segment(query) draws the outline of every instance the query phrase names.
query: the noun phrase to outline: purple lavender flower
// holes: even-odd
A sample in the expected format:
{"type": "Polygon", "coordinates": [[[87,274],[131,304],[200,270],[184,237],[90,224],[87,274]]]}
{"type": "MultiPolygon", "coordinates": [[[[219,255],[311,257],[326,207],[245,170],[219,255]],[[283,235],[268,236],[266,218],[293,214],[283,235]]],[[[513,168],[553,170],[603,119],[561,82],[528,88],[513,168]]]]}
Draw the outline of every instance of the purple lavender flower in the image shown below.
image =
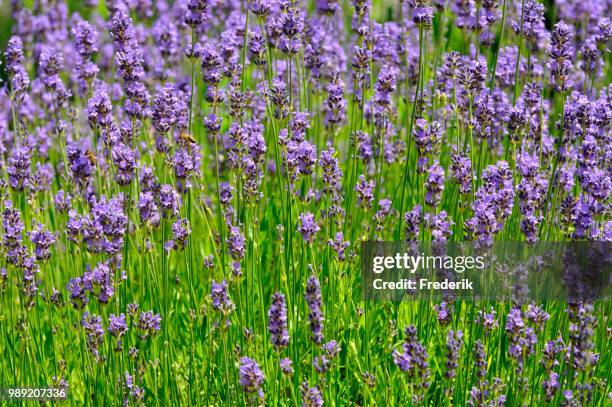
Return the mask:
{"type": "Polygon", "coordinates": [[[500,161],[495,165],[490,165],[483,172],[482,176],[483,184],[476,192],[476,199],[474,203],[474,217],[465,222],[465,226],[467,231],[476,237],[477,244],[483,247],[489,247],[492,243],[494,234],[498,232],[501,228],[504,220],[511,214],[514,200],[514,189],[512,181],[512,173],[508,165],[505,161],[500,161]]]}
{"type": "Polygon", "coordinates": [[[285,375],[289,376],[293,375],[294,370],[293,369],[293,363],[291,359],[289,358],[282,358],[279,363],[280,364],[281,372],[285,375]]]}
{"type": "MultiPolygon", "coordinates": [[[[130,397],[134,403],[142,403],[145,395],[145,389],[139,386],[134,383],[134,377],[127,372],[125,372],[125,387],[129,394],[125,396],[124,400],[124,404],[129,404],[130,397]]],[[[136,348],[131,348],[130,351],[133,349],[138,349],[136,348]]]]}
{"type": "Polygon", "coordinates": [[[272,0],[252,0],[249,5],[249,10],[258,17],[265,19],[269,14],[271,10],[272,6],[272,0]]]}
{"type": "Polygon", "coordinates": [[[98,88],[94,92],[93,96],[87,101],[87,116],[90,124],[94,129],[98,127],[105,129],[109,127],[112,123],[112,104],[109,96],[105,89],[98,88]]]}
{"type": "Polygon", "coordinates": [[[315,387],[310,387],[308,383],[304,382],[300,387],[300,391],[302,400],[302,407],[322,407],[324,403],[323,398],[321,392],[318,387],[314,386],[315,387]]]}
{"type": "Polygon", "coordinates": [[[179,211],[180,202],[179,201],[179,196],[176,190],[170,185],[165,185],[161,186],[159,193],[159,201],[162,211],[164,218],[173,218],[178,215],[179,211]]]}
{"type": "Polygon", "coordinates": [[[128,329],[128,324],[127,326],[125,314],[122,313],[119,315],[110,314],[109,318],[109,322],[108,331],[115,337],[120,338],[126,333],[128,329]]]}
{"type": "Polygon", "coordinates": [[[202,76],[205,83],[215,86],[218,85],[222,78],[222,71],[223,61],[216,46],[211,43],[205,43],[200,50],[200,55],[202,72],[202,76]]]}
{"type": "Polygon", "coordinates": [[[266,46],[265,39],[260,29],[249,33],[248,44],[247,44],[249,52],[249,58],[255,65],[262,66],[266,65],[266,46]]]}
{"type": "Polygon", "coordinates": [[[128,330],[128,326],[126,322],[125,314],[122,313],[119,315],[110,314],[109,319],[109,324],[108,329],[109,333],[117,339],[117,345],[115,349],[118,352],[123,350],[122,343],[122,338],[128,330]]]}
{"type": "Polygon", "coordinates": [[[115,293],[115,288],[112,265],[109,262],[105,263],[98,263],[92,271],[89,264],[85,273],[83,274],[82,279],[83,288],[88,291],[93,295],[95,295],[100,303],[104,304],[108,303],[115,293]]]}
{"type": "Polygon", "coordinates": [[[289,334],[287,328],[287,311],[285,297],[282,293],[278,292],[272,295],[272,303],[268,312],[269,324],[268,326],[271,337],[271,341],[277,350],[284,348],[289,344],[289,334]]]}
{"type": "Polygon", "coordinates": [[[320,228],[313,214],[308,212],[299,215],[300,224],[298,230],[304,239],[307,244],[312,244],[314,240],[316,235],[320,230],[320,228]]]}
{"type": "Polygon", "coordinates": [[[551,316],[541,308],[532,304],[528,304],[527,309],[525,315],[529,321],[534,325],[537,331],[541,331],[543,328],[546,322],[551,316]]]}
{"type": "Polygon", "coordinates": [[[79,55],[84,58],[88,58],[98,51],[97,42],[97,38],[98,34],[95,28],[91,24],[84,20],[78,19],[77,23],[71,29],[71,34],[75,41],[76,49],[79,55]]]}
{"type": "Polygon", "coordinates": [[[84,308],[89,301],[89,297],[87,295],[83,279],[80,277],[76,277],[71,279],[70,279],[66,286],[66,289],[70,295],[70,299],[71,303],[75,309],[80,309],[84,308]]]}
{"type": "Polygon", "coordinates": [[[344,86],[339,73],[335,73],[327,86],[328,97],[326,103],[326,115],[325,119],[327,124],[336,125],[340,124],[345,120],[346,112],[346,102],[344,99],[344,86]]]}
{"type": "Polygon", "coordinates": [[[308,317],[310,322],[311,338],[316,344],[321,344],[323,340],[323,323],[324,319],[322,309],[322,300],[320,284],[318,278],[314,276],[309,277],[306,284],[305,299],[309,309],[308,317]]]}
{"type": "Polygon", "coordinates": [[[229,226],[229,234],[227,240],[228,249],[231,255],[234,260],[239,261],[245,256],[246,252],[245,244],[246,240],[239,227],[233,226],[229,226]]]}
{"type": "Polygon", "coordinates": [[[130,45],[134,39],[135,33],[131,18],[130,18],[125,12],[121,11],[114,14],[109,25],[109,33],[111,38],[113,42],[117,44],[118,48],[123,48],[130,45]]]}
{"type": "Polygon", "coordinates": [[[25,58],[22,39],[18,36],[12,36],[9,40],[4,54],[5,58],[5,64],[6,68],[9,73],[14,74],[21,68],[25,58]]]}
{"type": "MultiPolygon", "coordinates": [[[[119,76],[128,84],[128,86],[136,83],[144,78],[145,72],[144,72],[142,55],[140,51],[130,48],[128,48],[124,51],[117,52],[115,59],[117,66],[119,76]]],[[[136,88],[131,89],[131,93],[136,94],[136,88]]]]}
{"type": "Polygon", "coordinates": [[[220,312],[227,317],[235,308],[234,304],[229,297],[228,290],[228,285],[225,279],[218,284],[214,279],[211,285],[211,289],[210,298],[213,309],[220,312]]]}
{"type": "Polygon", "coordinates": [[[598,67],[600,57],[600,53],[598,49],[597,44],[593,38],[588,38],[583,44],[580,50],[583,60],[581,67],[585,72],[585,74],[589,74],[591,75],[595,74],[598,67]]]}
{"type": "Polygon", "coordinates": [[[408,4],[411,9],[413,22],[418,26],[422,25],[425,27],[429,27],[432,25],[433,17],[433,10],[431,6],[429,0],[409,0],[408,4]]]}
{"type": "Polygon", "coordinates": [[[4,233],[2,237],[3,246],[9,262],[17,266],[21,264],[25,256],[25,248],[22,243],[24,227],[21,217],[20,211],[14,208],[11,201],[4,201],[4,210],[2,214],[2,224],[4,233]]]}
{"type": "Polygon", "coordinates": [[[442,211],[436,215],[433,215],[429,213],[426,214],[424,219],[425,223],[431,230],[432,238],[432,242],[435,244],[442,244],[446,243],[448,239],[452,234],[452,228],[453,223],[446,211],[442,211]]]}
{"type": "Polygon", "coordinates": [[[66,148],[66,152],[71,172],[74,178],[82,185],[86,185],[91,177],[93,170],[92,162],[76,143],[71,143],[66,148]]]}
{"type": "Polygon", "coordinates": [[[239,381],[243,391],[250,395],[256,394],[263,401],[264,395],[262,387],[265,380],[265,376],[256,362],[248,357],[242,357],[240,360],[240,370],[239,368],[240,377],[239,381]]]}
{"type": "Polygon", "coordinates": [[[311,174],[317,161],[317,155],[315,146],[307,141],[297,142],[292,140],[287,144],[287,155],[286,160],[289,165],[288,166],[297,168],[298,174],[307,175],[311,174]]]}
{"type": "Polygon", "coordinates": [[[412,134],[417,148],[419,158],[417,164],[417,169],[420,173],[424,172],[428,154],[434,153],[441,140],[442,130],[440,125],[436,121],[429,124],[426,120],[419,118],[415,122],[412,134]]]}
{"type": "Polygon", "coordinates": [[[178,179],[178,188],[181,193],[186,193],[191,186],[190,180],[196,168],[194,158],[188,150],[184,148],[180,148],[175,151],[172,161],[175,175],[178,179]]]}
{"type": "Polygon", "coordinates": [[[361,207],[365,209],[368,209],[372,207],[372,203],[374,199],[374,195],[373,191],[375,186],[375,182],[373,180],[367,181],[365,175],[360,175],[359,180],[355,188],[358,198],[358,202],[361,207]]]}
{"type": "Polygon", "coordinates": [[[545,392],[547,402],[551,401],[557,391],[560,387],[559,374],[551,371],[546,379],[542,380],[542,386],[545,392]]]}
{"type": "Polygon", "coordinates": [[[439,304],[434,304],[434,310],[436,313],[437,320],[440,325],[447,325],[450,321],[452,317],[452,309],[446,301],[444,301],[439,304]]]}
{"type": "Polygon", "coordinates": [[[444,189],[445,176],[444,169],[436,162],[428,169],[428,175],[427,179],[425,183],[425,187],[427,191],[425,198],[426,204],[432,207],[437,207],[441,199],[441,195],[444,189]]]}
{"type": "Polygon", "coordinates": [[[304,28],[304,20],[303,16],[302,11],[292,7],[288,7],[279,17],[277,23],[281,30],[284,36],[290,39],[294,39],[300,36],[304,28]]]}
{"type": "Polygon", "coordinates": [[[58,51],[55,47],[51,46],[47,46],[43,48],[41,53],[39,62],[41,71],[46,78],[48,80],[58,74],[63,68],[64,61],[62,53],[58,51]]]}
{"type": "Polygon", "coordinates": [[[485,378],[487,374],[487,370],[488,362],[486,357],[485,350],[484,346],[480,340],[476,340],[474,344],[475,363],[476,369],[476,374],[479,380],[481,380],[485,378]]]}
{"type": "Polygon", "coordinates": [[[374,99],[377,105],[378,105],[384,110],[389,108],[392,102],[391,98],[392,94],[396,89],[397,73],[395,69],[388,65],[384,65],[379,72],[375,86],[375,94],[374,99]]]}
{"type": "Polygon", "coordinates": [[[179,218],[172,224],[172,230],[173,238],[165,243],[165,247],[167,251],[173,250],[180,251],[184,250],[187,243],[188,238],[191,233],[191,229],[189,220],[185,218],[179,218]]]}
{"type": "Polygon", "coordinates": [[[496,319],[496,312],[492,306],[488,312],[482,310],[478,311],[478,316],[477,314],[476,322],[482,325],[485,330],[485,332],[490,333],[494,329],[496,329],[499,325],[496,319]]]}
{"type": "Polygon", "coordinates": [[[117,143],[112,149],[112,158],[117,171],[115,175],[115,179],[119,185],[124,186],[129,185],[134,177],[134,173],[136,168],[136,158],[133,150],[129,148],[123,143],[117,143]]]}
{"type": "Polygon", "coordinates": [[[453,379],[456,374],[456,370],[458,366],[459,355],[463,342],[463,332],[459,330],[455,332],[452,330],[448,331],[446,344],[447,350],[445,366],[446,367],[445,376],[448,379],[453,379]]]}
{"type": "Polygon", "coordinates": [[[179,32],[175,24],[169,19],[163,17],[156,21],[152,28],[152,36],[157,47],[163,57],[170,60],[174,59],[173,57],[178,54],[180,43],[180,39],[179,32]]]}
{"type": "Polygon", "coordinates": [[[555,25],[551,35],[551,42],[546,51],[548,55],[551,59],[548,66],[551,71],[551,81],[556,91],[564,92],[570,89],[573,84],[569,78],[572,65],[571,61],[574,56],[574,49],[571,43],[573,36],[572,29],[561,20],[555,25]]]}
{"type": "Polygon", "coordinates": [[[342,263],[345,259],[345,251],[350,245],[350,241],[344,241],[344,234],[340,231],[336,233],[336,234],[333,240],[331,239],[328,240],[328,246],[332,247],[336,254],[336,258],[342,263]]]}
{"type": "Polygon", "coordinates": [[[568,309],[568,314],[570,322],[569,333],[569,349],[566,355],[568,362],[572,364],[574,368],[580,371],[587,371],[595,366],[599,360],[599,353],[595,352],[595,345],[593,341],[594,329],[597,323],[597,319],[594,315],[594,309],[592,304],[586,303],[582,304],[569,304],[568,309]]]}
{"type": "Polygon", "coordinates": [[[521,381],[523,378],[525,358],[534,353],[537,340],[534,329],[525,325],[520,308],[513,308],[508,315],[505,326],[505,330],[509,340],[509,354],[516,362],[516,371],[521,381]]]}
{"type": "Polygon", "coordinates": [[[323,374],[327,372],[331,367],[335,358],[337,357],[341,350],[341,348],[336,340],[332,340],[322,345],[322,353],[320,356],[316,356],[313,361],[313,365],[315,369],[319,374],[323,374]]]}
{"type": "Polygon", "coordinates": [[[45,229],[43,225],[39,223],[36,227],[30,234],[30,238],[34,246],[34,251],[36,259],[40,261],[45,261],[49,259],[51,255],[50,248],[54,243],[56,239],[52,233],[45,229]]]}
{"type": "Polygon", "coordinates": [[[173,85],[167,85],[156,93],[153,102],[153,108],[151,116],[155,130],[162,135],[167,133],[177,121],[177,111],[178,98],[176,90],[173,85]]]}
{"type": "Polygon", "coordinates": [[[405,327],[405,336],[401,351],[393,350],[393,360],[395,364],[416,386],[413,396],[414,401],[422,400],[424,393],[430,385],[429,378],[430,374],[428,364],[428,354],[426,349],[418,339],[416,327],[413,325],[405,327]]]}
{"type": "Polygon", "coordinates": [[[161,318],[160,314],[154,314],[153,311],[141,311],[135,326],[139,329],[139,337],[142,341],[151,336],[155,336],[161,328],[161,318]]]}
{"type": "Polygon", "coordinates": [[[9,183],[14,190],[18,191],[22,191],[29,186],[30,172],[31,150],[25,146],[20,148],[15,148],[8,160],[8,167],[5,169],[9,177],[9,183]]]}
{"type": "Polygon", "coordinates": [[[103,196],[98,200],[94,197],[92,203],[91,214],[84,219],[83,227],[82,231],[83,235],[83,242],[92,253],[98,253],[103,251],[109,254],[114,254],[120,251],[123,247],[123,240],[127,227],[128,220],[123,208],[124,199],[123,194],[119,194],[117,197],[109,199],[103,196]]]}
{"type": "Polygon", "coordinates": [[[535,0],[525,0],[525,1],[517,4],[517,16],[522,16],[522,21],[512,21],[512,27],[516,34],[521,35],[529,42],[535,45],[545,36],[544,15],[544,5],[535,0]],[[521,8],[524,3],[524,9],[521,8]]]}
{"type": "Polygon", "coordinates": [[[21,289],[20,292],[24,302],[25,309],[29,310],[33,308],[36,302],[36,298],[39,292],[39,287],[40,282],[37,278],[37,275],[40,271],[35,258],[32,256],[27,256],[21,262],[20,266],[22,273],[20,283],[19,285],[21,289]]]}
{"type": "Polygon", "coordinates": [[[160,223],[160,219],[161,215],[153,194],[152,192],[148,191],[141,194],[138,206],[141,222],[146,225],[154,228],[158,227],[160,223]]]}
{"type": "Polygon", "coordinates": [[[594,37],[597,42],[601,44],[606,43],[612,36],[612,24],[610,24],[610,18],[604,17],[598,22],[595,35],[594,37]]]}
{"type": "Polygon", "coordinates": [[[249,156],[254,162],[258,164],[263,162],[264,158],[267,151],[267,147],[263,133],[264,129],[262,125],[258,121],[254,121],[249,123],[247,127],[248,131],[248,136],[246,140],[246,144],[248,151],[249,156]]]}
{"type": "Polygon", "coordinates": [[[102,358],[99,352],[100,345],[102,345],[104,336],[104,330],[102,326],[102,317],[95,315],[91,315],[87,312],[85,312],[81,321],[81,324],[85,331],[86,335],[86,342],[87,348],[92,354],[97,362],[101,362],[102,358]]]}
{"type": "Polygon", "coordinates": [[[468,194],[471,190],[471,185],[473,177],[472,172],[471,160],[463,154],[453,154],[451,157],[451,172],[453,179],[457,182],[460,194],[468,194]]]}
{"type": "Polygon", "coordinates": [[[405,239],[408,242],[413,242],[418,240],[419,235],[420,231],[421,217],[422,209],[420,205],[415,205],[411,211],[404,213],[404,219],[405,225],[404,229],[405,239]]]}

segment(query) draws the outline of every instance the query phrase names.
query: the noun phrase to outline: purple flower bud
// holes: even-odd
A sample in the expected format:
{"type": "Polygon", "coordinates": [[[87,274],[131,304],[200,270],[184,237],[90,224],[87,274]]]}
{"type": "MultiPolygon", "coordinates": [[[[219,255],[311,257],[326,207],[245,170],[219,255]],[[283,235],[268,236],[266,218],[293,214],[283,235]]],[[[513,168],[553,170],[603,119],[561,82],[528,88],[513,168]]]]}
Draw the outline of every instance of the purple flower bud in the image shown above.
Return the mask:
{"type": "Polygon", "coordinates": [[[289,344],[289,334],[287,328],[287,311],[285,297],[282,293],[278,292],[272,295],[272,303],[268,312],[269,324],[268,326],[271,338],[271,341],[277,350],[284,348],[289,344]]]}
{"type": "Polygon", "coordinates": [[[159,193],[159,200],[160,206],[162,210],[164,218],[173,218],[178,215],[179,211],[180,202],[179,201],[179,195],[175,189],[170,185],[165,184],[161,186],[159,193]]]}
{"type": "Polygon", "coordinates": [[[8,160],[8,167],[5,169],[9,177],[9,183],[14,190],[18,191],[22,191],[29,186],[30,175],[30,171],[31,149],[27,147],[17,147],[13,149],[8,160]]]}
{"type": "Polygon", "coordinates": [[[147,226],[155,228],[159,226],[160,222],[160,214],[159,209],[155,201],[153,193],[148,191],[141,194],[138,206],[141,222],[147,226]]]}
{"type": "Polygon", "coordinates": [[[346,102],[344,99],[344,86],[339,73],[335,73],[332,77],[327,87],[328,96],[325,107],[326,109],[326,114],[325,119],[327,124],[336,125],[340,124],[345,120],[346,114],[346,102]]]}
{"type": "Polygon", "coordinates": [[[416,327],[412,325],[405,328],[405,337],[401,351],[393,350],[393,359],[395,364],[411,381],[419,389],[413,397],[418,400],[423,397],[423,393],[430,385],[429,379],[428,354],[426,349],[418,339],[417,334],[416,327]]]}
{"type": "Polygon", "coordinates": [[[119,315],[110,314],[109,319],[109,323],[108,330],[111,335],[117,338],[121,338],[128,330],[128,326],[126,320],[125,314],[122,313],[119,315]]]}
{"type": "Polygon", "coordinates": [[[172,224],[172,230],[173,238],[165,243],[165,247],[167,251],[173,250],[180,251],[184,250],[187,243],[187,240],[191,232],[190,224],[188,219],[184,218],[179,218],[172,224]]]}
{"type": "Polygon", "coordinates": [[[551,71],[551,81],[556,91],[564,92],[572,88],[572,83],[569,78],[572,65],[572,60],[574,56],[574,49],[571,43],[573,36],[572,29],[562,21],[558,21],[551,33],[551,44],[545,49],[550,59],[548,66],[551,71]]]}
{"type": "Polygon", "coordinates": [[[136,166],[136,159],[134,151],[121,142],[112,147],[112,158],[117,171],[115,175],[115,179],[119,185],[124,186],[129,185],[134,177],[136,166]]]}
{"type": "Polygon", "coordinates": [[[446,347],[447,349],[445,367],[446,367],[445,376],[448,379],[453,379],[456,375],[456,370],[458,366],[459,355],[461,348],[463,344],[463,332],[459,330],[455,332],[450,329],[447,335],[446,347]]]}
{"type": "Polygon", "coordinates": [[[148,311],[144,312],[140,312],[136,325],[139,331],[139,337],[142,341],[150,336],[155,336],[157,332],[161,329],[161,318],[160,314],[154,314],[153,311],[148,311]]]}
{"type": "Polygon", "coordinates": [[[427,191],[425,198],[426,204],[432,207],[436,207],[440,202],[442,193],[444,189],[445,175],[444,170],[437,161],[428,169],[428,175],[427,179],[425,183],[425,187],[427,191]]]}
{"type": "Polygon", "coordinates": [[[243,391],[251,395],[256,395],[261,399],[265,398],[262,387],[265,380],[265,376],[256,362],[248,357],[242,357],[240,360],[240,367],[239,371],[240,377],[239,381],[243,391]]]}
{"type": "Polygon", "coordinates": [[[345,251],[350,245],[350,241],[344,241],[343,233],[340,231],[336,233],[334,240],[330,239],[328,241],[328,245],[335,251],[338,261],[343,262],[345,259],[345,251]]]}
{"type": "Polygon", "coordinates": [[[60,189],[54,197],[54,203],[55,207],[60,213],[65,214],[71,209],[71,204],[72,196],[68,193],[60,189]]]}
{"type": "Polygon", "coordinates": [[[102,344],[104,339],[104,330],[102,326],[102,317],[95,315],[91,315],[87,312],[85,312],[81,321],[81,324],[85,331],[86,335],[86,342],[87,348],[92,354],[98,363],[101,359],[99,352],[99,348],[102,344]]]}
{"type": "Polygon", "coordinates": [[[289,358],[282,358],[279,363],[280,363],[281,371],[284,375],[291,376],[294,372],[292,364],[293,364],[291,359],[289,358]]]}
{"type": "Polygon", "coordinates": [[[5,58],[5,64],[8,72],[14,75],[18,70],[22,68],[22,65],[25,59],[23,48],[23,44],[21,38],[17,36],[12,36],[8,42],[6,50],[4,54],[5,58]]]}
{"type": "Polygon", "coordinates": [[[306,381],[300,386],[300,390],[302,401],[302,407],[322,407],[324,403],[323,398],[321,392],[318,387],[314,386],[315,387],[310,387],[306,381]]]}
{"type": "Polygon", "coordinates": [[[323,340],[323,323],[324,319],[322,309],[322,300],[320,284],[318,278],[314,276],[309,277],[306,284],[305,299],[309,309],[308,318],[310,322],[311,338],[316,344],[321,344],[323,340]]]}
{"type": "Polygon", "coordinates": [[[235,226],[229,226],[229,234],[226,241],[227,241],[228,249],[231,255],[234,260],[239,261],[245,257],[246,251],[245,244],[246,240],[239,227],[235,226]]]}
{"type": "Polygon", "coordinates": [[[167,133],[177,121],[177,112],[176,112],[178,101],[176,90],[173,85],[167,85],[157,92],[154,98],[153,104],[153,108],[151,117],[156,131],[161,134],[167,133]]]}
{"type": "Polygon", "coordinates": [[[430,0],[409,0],[408,4],[411,9],[413,22],[417,25],[422,25],[426,27],[431,27],[433,20],[433,10],[430,6],[430,0]]]}
{"type": "Polygon", "coordinates": [[[30,234],[30,239],[34,245],[35,256],[37,260],[41,261],[45,261],[49,259],[51,255],[50,248],[54,244],[56,239],[54,235],[50,232],[44,229],[43,225],[39,223],[36,227],[30,234]]]}
{"type": "Polygon", "coordinates": [[[94,53],[98,51],[97,44],[97,40],[98,34],[96,29],[88,22],[79,18],[76,24],[71,29],[71,34],[75,41],[76,49],[80,56],[84,58],[90,58],[94,53]]]}
{"type": "Polygon", "coordinates": [[[300,225],[298,228],[298,230],[302,235],[304,239],[307,244],[312,244],[317,233],[321,229],[317,223],[313,214],[309,212],[299,214],[300,225]]]}
{"type": "Polygon", "coordinates": [[[357,194],[358,198],[358,202],[361,207],[365,209],[371,208],[374,197],[373,191],[375,186],[375,182],[373,180],[367,181],[364,175],[359,175],[359,181],[355,187],[357,194]]]}
{"type": "Polygon", "coordinates": [[[315,369],[319,374],[323,374],[327,372],[331,367],[335,358],[337,357],[341,350],[341,348],[336,340],[332,340],[322,345],[322,353],[320,356],[316,356],[313,361],[313,365],[315,369]]]}

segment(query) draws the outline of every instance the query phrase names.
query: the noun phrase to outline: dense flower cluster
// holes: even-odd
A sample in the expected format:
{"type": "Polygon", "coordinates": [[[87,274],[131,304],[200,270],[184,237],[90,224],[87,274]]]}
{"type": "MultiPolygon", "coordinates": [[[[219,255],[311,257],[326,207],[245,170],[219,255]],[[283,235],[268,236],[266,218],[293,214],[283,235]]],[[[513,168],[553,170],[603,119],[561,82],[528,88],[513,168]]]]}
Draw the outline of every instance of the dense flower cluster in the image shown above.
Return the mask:
{"type": "MultiPolygon", "coordinates": [[[[36,383],[66,389],[73,404],[144,405],[342,405],[445,405],[500,406],[506,404],[595,405],[608,403],[607,302],[597,300],[603,289],[597,273],[610,267],[607,245],[612,239],[612,86],[610,82],[610,2],[591,0],[409,0],[405,1],[203,0],[11,0],[0,6],[0,148],[0,302],[0,382],[13,386],[36,383]],[[500,243],[513,242],[528,256],[543,242],[568,242],[587,249],[594,266],[585,271],[573,267],[571,253],[555,259],[543,255],[508,265],[502,255],[485,258],[502,292],[509,286],[511,294],[494,304],[466,300],[446,289],[439,298],[401,303],[368,301],[361,266],[372,242],[395,241],[413,255],[425,246],[441,256],[457,246],[483,253],[500,243]],[[564,267],[562,277],[541,285],[568,289],[568,302],[543,303],[531,283],[555,260],[564,267]]],[[[453,274],[445,265],[436,278],[453,274]]]]}

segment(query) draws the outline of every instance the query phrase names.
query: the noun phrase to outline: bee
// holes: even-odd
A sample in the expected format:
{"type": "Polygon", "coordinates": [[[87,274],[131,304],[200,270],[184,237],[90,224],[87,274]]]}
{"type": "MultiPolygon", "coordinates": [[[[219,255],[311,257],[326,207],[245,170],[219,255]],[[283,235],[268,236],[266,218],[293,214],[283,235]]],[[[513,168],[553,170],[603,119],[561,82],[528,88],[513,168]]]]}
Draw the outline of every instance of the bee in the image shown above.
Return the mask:
{"type": "Polygon", "coordinates": [[[92,165],[96,165],[97,163],[97,159],[95,155],[91,150],[87,150],[85,153],[85,155],[89,160],[92,165]]]}
{"type": "Polygon", "coordinates": [[[185,132],[184,132],[179,135],[180,140],[181,140],[191,144],[195,144],[196,142],[196,141],[193,137],[193,136],[185,132]]]}

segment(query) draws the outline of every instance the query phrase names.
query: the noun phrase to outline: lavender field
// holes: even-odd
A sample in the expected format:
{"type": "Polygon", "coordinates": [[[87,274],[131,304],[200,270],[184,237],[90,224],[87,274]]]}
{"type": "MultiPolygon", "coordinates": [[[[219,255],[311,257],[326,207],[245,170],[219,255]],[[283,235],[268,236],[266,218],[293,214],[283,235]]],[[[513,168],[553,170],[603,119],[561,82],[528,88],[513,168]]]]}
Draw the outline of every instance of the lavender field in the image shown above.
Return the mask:
{"type": "Polygon", "coordinates": [[[611,307],[607,297],[576,301],[562,297],[552,300],[460,298],[450,294],[436,300],[374,301],[362,297],[362,242],[382,241],[432,244],[439,249],[456,242],[469,242],[481,251],[503,242],[518,242],[528,250],[541,242],[612,242],[612,26],[611,0],[115,0],[2,0],[0,10],[0,405],[144,406],[609,406],[612,402],[611,307]],[[45,400],[6,397],[3,388],[51,388],[65,390],[64,398],[45,400]]]}

